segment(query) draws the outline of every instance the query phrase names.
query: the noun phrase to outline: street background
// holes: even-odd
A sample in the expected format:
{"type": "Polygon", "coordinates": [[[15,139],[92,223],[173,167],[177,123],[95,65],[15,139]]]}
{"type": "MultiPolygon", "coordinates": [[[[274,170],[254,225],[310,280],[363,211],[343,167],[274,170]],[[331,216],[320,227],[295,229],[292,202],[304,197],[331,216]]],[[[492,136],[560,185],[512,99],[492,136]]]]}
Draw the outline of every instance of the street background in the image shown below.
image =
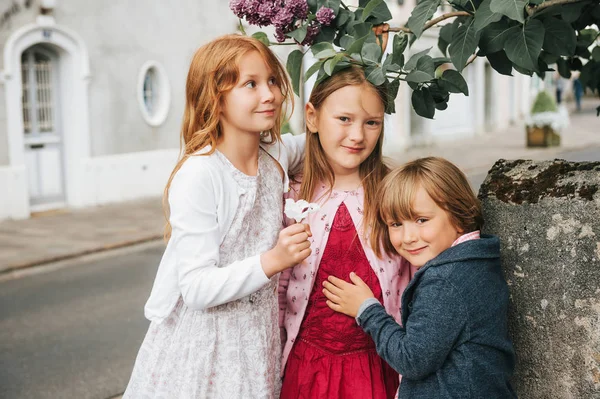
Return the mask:
{"type": "MultiPolygon", "coordinates": [[[[76,210],[71,209],[37,214],[26,220],[0,222],[0,398],[112,398],[121,394],[126,386],[136,355],[149,323],[143,318],[143,305],[148,296],[164,246],[161,239],[164,219],[160,197],[76,210]]],[[[600,121],[595,110],[600,100],[588,97],[584,102],[582,113],[571,112],[571,127],[562,133],[562,146],[555,148],[528,149],[525,145],[525,127],[521,124],[515,124],[505,131],[429,146],[411,148],[400,153],[390,153],[394,162],[398,163],[426,155],[442,156],[457,164],[468,176],[476,192],[491,166],[499,159],[532,159],[539,160],[560,158],[575,161],[600,161],[600,121]]]]}

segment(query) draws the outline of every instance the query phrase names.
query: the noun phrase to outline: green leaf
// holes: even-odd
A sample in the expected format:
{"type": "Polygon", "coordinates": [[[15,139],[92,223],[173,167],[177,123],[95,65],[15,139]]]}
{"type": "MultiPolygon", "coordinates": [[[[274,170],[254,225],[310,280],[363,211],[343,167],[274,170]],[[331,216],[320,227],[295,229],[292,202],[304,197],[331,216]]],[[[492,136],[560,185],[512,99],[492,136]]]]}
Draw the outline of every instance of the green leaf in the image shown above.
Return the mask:
{"type": "Polygon", "coordinates": [[[441,38],[447,42],[450,43],[452,40],[454,33],[458,27],[458,25],[453,23],[448,23],[441,27],[439,34],[440,38],[441,38]]]}
{"type": "Polygon", "coordinates": [[[335,20],[335,23],[338,28],[340,28],[344,25],[351,20],[354,14],[350,11],[342,8],[339,11],[335,20]]]}
{"type": "Polygon", "coordinates": [[[425,72],[417,70],[415,70],[411,72],[404,78],[408,82],[423,83],[431,81],[435,78],[431,75],[425,72]]]}
{"type": "Polygon", "coordinates": [[[383,84],[386,80],[386,78],[381,67],[377,66],[372,66],[374,67],[367,67],[365,70],[366,77],[369,82],[376,86],[379,86],[383,84]]]}
{"type": "Polygon", "coordinates": [[[330,42],[322,42],[315,44],[310,48],[315,58],[320,59],[334,57],[337,53],[330,42]]]}
{"type": "Polygon", "coordinates": [[[340,46],[341,48],[346,50],[353,44],[355,40],[354,37],[353,37],[349,35],[345,35],[341,37],[340,42],[340,46]]]}
{"type": "Polygon", "coordinates": [[[423,31],[425,23],[432,18],[441,3],[441,0],[421,0],[413,10],[408,20],[407,25],[411,31],[415,34],[417,38],[420,37],[423,31]]]}
{"type": "Polygon", "coordinates": [[[404,57],[403,53],[407,47],[408,41],[408,36],[405,34],[398,34],[394,36],[393,43],[392,61],[396,64],[402,66],[404,65],[404,57]]]}
{"type": "MultiPolygon", "coordinates": [[[[370,12],[370,16],[366,20],[370,22],[374,25],[377,25],[383,23],[392,19],[392,15],[385,1],[383,1],[370,12]]],[[[364,15],[364,10],[363,13],[364,15]]]]}
{"type": "Polygon", "coordinates": [[[484,0],[476,11],[474,19],[475,20],[474,25],[475,31],[478,32],[490,24],[498,21],[502,18],[502,14],[494,12],[490,9],[490,5],[492,0],[484,0]]]}
{"type": "Polygon", "coordinates": [[[542,22],[536,19],[531,19],[523,26],[515,26],[506,33],[505,51],[509,59],[516,65],[527,70],[534,71],[538,69],[538,64],[537,60],[541,50],[544,37],[544,27],[542,22]]]}
{"type": "Polygon", "coordinates": [[[506,16],[511,19],[524,23],[525,20],[524,17],[525,10],[524,9],[528,1],[526,0],[492,0],[490,6],[491,12],[499,13],[506,16]]]}
{"type": "Polygon", "coordinates": [[[435,67],[433,59],[429,56],[425,55],[422,57],[417,61],[416,70],[424,72],[431,76],[434,76],[435,72],[435,67]]]}
{"type": "Polygon", "coordinates": [[[258,40],[267,46],[271,45],[270,44],[270,41],[266,33],[260,31],[255,33],[250,36],[258,40]]]}
{"type": "Polygon", "coordinates": [[[543,42],[543,49],[555,55],[563,55],[568,56],[574,54],[576,46],[577,38],[574,30],[569,23],[553,17],[545,19],[543,23],[545,30],[545,34],[543,42]]]}
{"type": "Polygon", "coordinates": [[[307,26],[308,25],[304,24],[297,29],[288,33],[285,35],[295,40],[299,43],[302,43],[306,37],[307,33],[307,26]]]}
{"type": "Polygon", "coordinates": [[[318,61],[309,68],[305,74],[304,79],[305,82],[307,82],[315,73],[319,71],[324,62],[325,61],[318,61]]]}
{"type": "Polygon", "coordinates": [[[571,77],[571,71],[568,65],[566,60],[560,57],[557,61],[557,69],[561,77],[565,78],[566,79],[570,79],[571,77]]]}
{"type": "Polygon", "coordinates": [[[363,45],[364,45],[366,40],[369,36],[364,36],[354,41],[349,48],[346,49],[346,53],[350,55],[355,54],[361,54],[363,45]]]}
{"type": "Polygon", "coordinates": [[[507,54],[503,51],[492,53],[486,56],[492,68],[502,75],[512,76],[512,69],[513,65],[506,55],[507,54]]]}
{"type": "Polygon", "coordinates": [[[361,52],[361,58],[364,60],[368,60],[377,63],[380,61],[382,55],[382,51],[378,44],[372,43],[367,43],[362,46],[361,52]]]}
{"type": "Polygon", "coordinates": [[[450,43],[445,41],[441,36],[438,40],[438,48],[440,51],[444,56],[447,55],[447,49],[450,43]]]}
{"type": "Polygon", "coordinates": [[[563,4],[561,8],[561,16],[564,22],[571,23],[577,21],[581,15],[582,9],[586,4],[585,2],[580,2],[576,3],[568,4],[563,4]]]}
{"type": "Polygon", "coordinates": [[[287,59],[286,68],[290,77],[292,81],[292,87],[295,94],[299,95],[302,67],[302,60],[304,53],[299,49],[293,51],[289,54],[287,59]]]}
{"type": "Polygon", "coordinates": [[[333,42],[334,38],[335,38],[336,30],[331,26],[322,26],[321,29],[317,35],[314,40],[314,43],[329,42],[329,43],[333,42]]]}
{"type": "Polygon", "coordinates": [[[543,50],[542,50],[539,57],[541,59],[548,65],[555,64],[560,57],[556,55],[549,53],[543,50]]]}
{"type": "Polygon", "coordinates": [[[443,82],[443,87],[448,91],[454,93],[462,93],[466,96],[470,95],[469,94],[468,86],[463,76],[457,71],[449,69],[443,72],[440,82],[443,82]]]}
{"type": "Polygon", "coordinates": [[[418,60],[422,57],[426,55],[431,49],[431,47],[420,52],[413,54],[408,61],[404,66],[404,70],[409,71],[410,71],[416,68],[418,60]]]}
{"type": "Polygon", "coordinates": [[[328,59],[324,64],[324,70],[326,74],[330,76],[332,75],[336,65],[343,59],[344,59],[344,54],[338,53],[340,54],[338,54],[332,58],[328,59]]]}
{"type": "Polygon", "coordinates": [[[528,70],[530,69],[523,68],[515,64],[513,64],[513,68],[519,73],[523,75],[532,76],[533,74],[533,70],[528,70]]]}
{"type": "Polygon", "coordinates": [[[469,22],[471,23],[460,26],[456,32],[452,41],[448,49],[450,57],[457,70],[462,71],[464,68],[469,58],[475,51],[477,47],[477,43],[476,34],[473,21],[469,22]]]}
{"type": "MultiPolygon", "coordinates": [[[[347,29],[347,33],[352,36],[357,38],[361,38],[368,35],[372,32],[373,25],[369,23],[359,21],[355,21],[348,25],[347,29]]],[[[375,36],[373,33],[373,37],[375,40],[375,36]]]]}
{"type": "Polygon", "coordinates": [[[433,119],[435,112],[435,102],[431,94],[427,88],[421,88],[413,91],[411,98],[411,102],[414,109],[417,114],[421,116],[426,118],[433,119]]]}
{"type": "Polygon", "coordinates": [[[481,36],[479,42],[479,46],[483,53],[484,54],[493,53],[503,50],[506,39],[506,35],[510,28],[506,20],[502,20],[498,22],[491,24],[481,31],[481,36]]]}
{"type": "Polygon", "coordinates": [[[592,29],[584,29],[580,31],[577,37],[577,46],[585,47],[586,48],[590,46],[595,41],[598,36],[598,32],[596,30],[592,29]]]}
{"type": "Polygon", "coordinates": [[[395,79],[387,84],[387,95],[388,99],[386,108],[385,113],[390,114],[395,113],[395,99],[399,90],[400,84],[400,79],[395,79]]]}
{"type": "Polygon", "coordinates": [[[384,0],[370,0],[366,6],[365,6],[363,11],[362,13],[361,20],[364,22],[371,15],[375,8],[379,6],[383,1],[384,0]]]}
{"type": "Polygon", "coordinates": [[[600,47],[598,46],[596,46],[593,50],[591,54],[593,60],[598,61],[600,61],[600,47]]]}

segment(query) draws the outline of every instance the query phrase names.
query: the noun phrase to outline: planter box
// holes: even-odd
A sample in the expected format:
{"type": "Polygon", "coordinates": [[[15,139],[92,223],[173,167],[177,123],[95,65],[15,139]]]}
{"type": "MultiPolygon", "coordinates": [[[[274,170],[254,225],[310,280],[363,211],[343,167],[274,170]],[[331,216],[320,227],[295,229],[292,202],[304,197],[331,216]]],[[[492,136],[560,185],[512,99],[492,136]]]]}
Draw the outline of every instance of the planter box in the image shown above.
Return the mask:
{"type": "Polygon", "coordinates": [[[547,125],[542,127],[530,126],[526,126],[527,136],[527,147],[543,147],[560,146],[560,135],[549,126],[547,125]]]}

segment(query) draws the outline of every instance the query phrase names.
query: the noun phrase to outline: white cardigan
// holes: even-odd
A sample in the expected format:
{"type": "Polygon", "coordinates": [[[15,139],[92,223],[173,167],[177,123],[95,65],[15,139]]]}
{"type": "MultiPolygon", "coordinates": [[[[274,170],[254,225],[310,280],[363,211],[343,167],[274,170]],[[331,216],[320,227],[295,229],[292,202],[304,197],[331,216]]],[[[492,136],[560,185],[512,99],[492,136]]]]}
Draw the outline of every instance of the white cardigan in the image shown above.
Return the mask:
{"type": "MultiPolygon", "coordinates": [[[[145,306],[145,318],[160,323],[171,313],[180,295],[187,306],[192,309],[205,309],[242,298],[256,291],[269,281],[262,268],[259,254],[230,264],[225,267],[219,267],[219,247],[233,220],[243,190],[228,172],[223,170],[214,153],[207,156],[192,156],[186,160],[173,179],[169,191],[170,219],[172,233],[160,263],[150,296],[145,306]]],[[[283,185],[279,188],[282,195],[289,190],[288,171],[298,168],[304,157],[305,136],[282,135],[283,143],[261,146],[279,162],[284,172],[283,185]]],[[[208,148],[203,148],[199,153],[207,152],[208,148]]]]}

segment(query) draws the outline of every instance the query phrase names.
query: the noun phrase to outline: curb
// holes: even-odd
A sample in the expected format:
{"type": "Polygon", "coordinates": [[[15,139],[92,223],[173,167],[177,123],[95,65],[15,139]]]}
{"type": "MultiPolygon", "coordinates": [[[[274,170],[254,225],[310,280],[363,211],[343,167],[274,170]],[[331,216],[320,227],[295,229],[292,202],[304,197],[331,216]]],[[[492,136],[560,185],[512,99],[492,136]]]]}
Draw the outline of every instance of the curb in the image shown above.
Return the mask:
{"type": "Polygon", "coordinates": [[[9,265],[0,271],[0,276],[24,269],[35,267],[88,255],[94,254],[126,247],[153,241],[158,241],[164,237],[161,235],[153,235],[137,239],[122,241],[117,243],[104,245],[103,246],[55,256],[34,260],[22,263],[9,265]]]}

